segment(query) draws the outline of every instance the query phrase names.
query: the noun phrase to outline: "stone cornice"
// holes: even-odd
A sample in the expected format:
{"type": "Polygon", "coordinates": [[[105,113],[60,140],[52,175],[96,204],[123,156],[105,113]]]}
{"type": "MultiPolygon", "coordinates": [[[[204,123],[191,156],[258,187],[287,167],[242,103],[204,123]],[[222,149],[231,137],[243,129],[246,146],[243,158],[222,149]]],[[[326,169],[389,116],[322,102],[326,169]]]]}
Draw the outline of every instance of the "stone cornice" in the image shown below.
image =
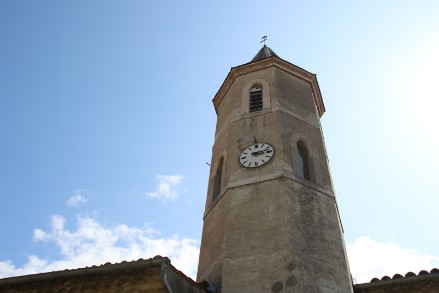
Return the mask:
{"type": "Polygon", "coordinates": [[[307,180],[301,178],[295,175],[288,171],[283,170],[278,172],[274,172],[264,175],[256,177],[251,177],[229,183],[220,193],[216,199],[205,211],[203,217],[203,221],[213,208],[224,196],[229,190],[247,185],[268,181],[280,179],[285,178],[306,186],[312,189],[325,196],[335,199],[335,195],[333,191],[328,187],[320,186],[314,183],[307,180]]]}

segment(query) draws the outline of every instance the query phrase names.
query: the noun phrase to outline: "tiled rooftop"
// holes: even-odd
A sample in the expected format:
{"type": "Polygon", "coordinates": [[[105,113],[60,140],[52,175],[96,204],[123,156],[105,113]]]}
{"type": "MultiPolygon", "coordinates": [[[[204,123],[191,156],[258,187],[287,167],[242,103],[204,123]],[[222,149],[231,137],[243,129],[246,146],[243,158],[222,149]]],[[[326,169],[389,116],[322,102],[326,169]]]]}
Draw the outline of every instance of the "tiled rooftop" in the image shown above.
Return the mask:
{"type": "Polygon", "coordinates": [[[371,283],[375,282],[379,282],[389,280],[393,280],[397,279],[406,278],[417,276],[433,274],[439,274],[439,269],[437,268],[433,268],[429,272],[425,270],[421,270],[418,274],[416,274],[413,272],[408,272],[403,276],[400,274],[394,274],[392,278],[388,276],[384,276],[380,279],[376,278],[374,278],[370,281],[371,283]]]}

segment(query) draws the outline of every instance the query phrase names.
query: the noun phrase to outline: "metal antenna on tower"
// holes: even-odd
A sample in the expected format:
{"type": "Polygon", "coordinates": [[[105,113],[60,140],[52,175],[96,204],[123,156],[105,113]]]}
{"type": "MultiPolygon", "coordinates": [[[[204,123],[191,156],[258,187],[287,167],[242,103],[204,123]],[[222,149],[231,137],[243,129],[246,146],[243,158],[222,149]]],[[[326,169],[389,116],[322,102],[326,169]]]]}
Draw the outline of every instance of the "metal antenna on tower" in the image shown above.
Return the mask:
{"type": "Polygon", "coordinates": [[[259,42],[264,44],[262,45],[265,47],[266,46],[265,43],[267,39],[267,36],[264,36],[260,39],[263,39],[259,42]]]}

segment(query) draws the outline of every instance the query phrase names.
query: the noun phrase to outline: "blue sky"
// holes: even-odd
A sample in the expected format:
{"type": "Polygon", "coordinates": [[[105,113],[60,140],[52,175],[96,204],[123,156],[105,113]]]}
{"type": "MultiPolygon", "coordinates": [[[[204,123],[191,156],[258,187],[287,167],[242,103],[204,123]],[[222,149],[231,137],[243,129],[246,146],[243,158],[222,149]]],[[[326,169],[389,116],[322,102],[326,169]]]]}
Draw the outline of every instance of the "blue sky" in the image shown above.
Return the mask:
{"type": "Polygon", "coordinates": [[[439,267],[439,237],[437,228],[439,145],[437,108],[439,97],[437,82],[439,63],[439,3],[435,1],[306,1],[238,1],[22,1],[2,0],[0,5],[0,178],[2,203],[0,207],[0,277],[151,257],[157,254],[167,255],[178,268],[193,276],[196,270],[209,167],[216,117],[211,101],[231,67],[248,62],[260,48],[259,39],[268,35],[268,44],[280,57],[317,75],[327,111],[322,122],[333,179],[342,218],[352,274],[359,281],[368,281],[372,278],[439,267]]]}

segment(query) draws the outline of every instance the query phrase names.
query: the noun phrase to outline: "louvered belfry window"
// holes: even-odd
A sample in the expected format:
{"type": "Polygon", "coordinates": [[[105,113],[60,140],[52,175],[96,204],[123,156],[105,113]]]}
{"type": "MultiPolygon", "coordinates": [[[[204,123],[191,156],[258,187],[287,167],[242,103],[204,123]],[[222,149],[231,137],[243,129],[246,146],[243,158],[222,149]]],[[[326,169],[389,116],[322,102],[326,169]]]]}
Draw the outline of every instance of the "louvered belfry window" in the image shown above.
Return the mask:
{"type": "Polygon", "coordinates": [[[249,112],[253,112],[258,111],[263,109],[263,101],[262,90],[262,86],[258,85],[254,86],[253,86],[250,91],[250,95],[249,112]]]}

